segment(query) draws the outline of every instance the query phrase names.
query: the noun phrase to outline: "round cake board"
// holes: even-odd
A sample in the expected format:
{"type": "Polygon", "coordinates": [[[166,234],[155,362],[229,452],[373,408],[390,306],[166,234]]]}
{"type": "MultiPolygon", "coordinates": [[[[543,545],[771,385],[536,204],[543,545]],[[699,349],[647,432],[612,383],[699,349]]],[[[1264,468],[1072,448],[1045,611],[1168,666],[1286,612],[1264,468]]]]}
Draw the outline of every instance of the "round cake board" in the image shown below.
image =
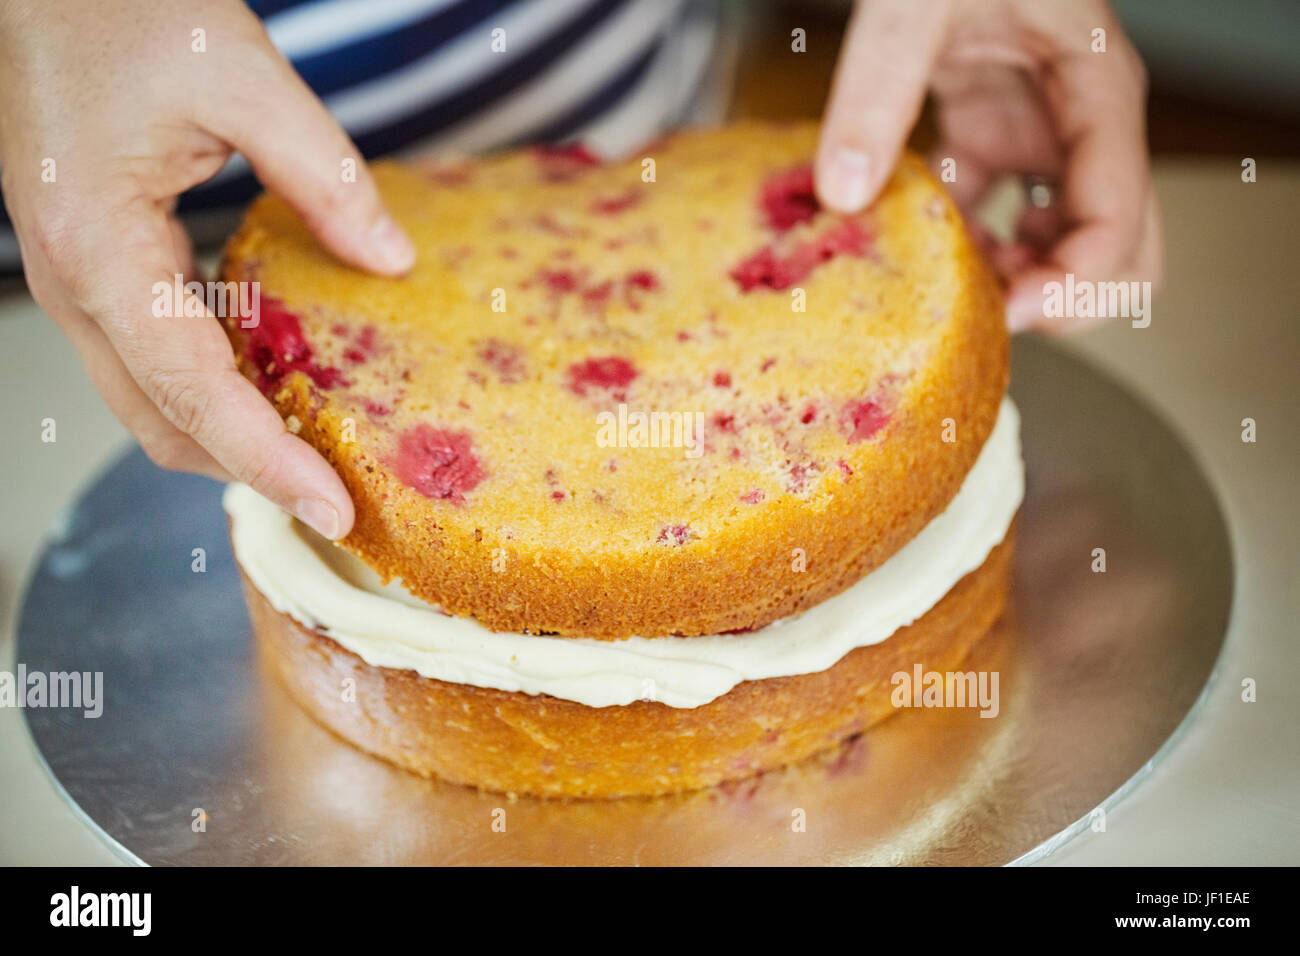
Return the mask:
{"type": "Polygon", "coordinates": [[[92,483],[48,542],[28,589],[20,618],[17,659],[28,671],[102,673],[102,712],[97,718],[67,707],[24,711],[40,755],[61,791],[90,825],[127,861],[159,865],[320,864],[999,864],[1040,860],[1113,808],[1176,742],[1212,677],[1229,619],[1234,573],[1227,530],[1210,484],[1182,443],[1152,412],[1096,371],[1043,340],[1021,337],[1014,347],[1012,393],[1020,407],[1028,484],[1020,516],[1011,608],[965,666],[999,676],[997,716],[982,717],[977,708],[909,708],[831,754],[786,770],[698,793],[659,799],[554,802],[505,796],[417,778],[352,748],[305,716],[259,664],[227,537],[218,484],[161,471],[133,450],[92,483]]]}

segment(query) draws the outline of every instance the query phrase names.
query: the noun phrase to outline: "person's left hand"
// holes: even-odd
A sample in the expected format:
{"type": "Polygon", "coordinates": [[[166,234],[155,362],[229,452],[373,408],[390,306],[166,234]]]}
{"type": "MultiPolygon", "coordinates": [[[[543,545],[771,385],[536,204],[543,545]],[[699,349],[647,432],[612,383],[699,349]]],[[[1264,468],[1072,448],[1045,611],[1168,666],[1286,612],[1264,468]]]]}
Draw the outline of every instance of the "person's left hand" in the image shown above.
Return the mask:
{"type": "Polygon", "coordinates": [[[1145,129],[1146,73],[1105,0],[860,0],[850,21],[824,120],[815,171],[818,194],[825,206],[850,213],[871,203],[889,177],[929,90],[936,98],[940,141],[931,159],[954,159],[957,179],[948,186],[969,219],[991,185],[1007,173],[1059,182],[1057,201],[1047,208],[1027,207],[1013,243],[987,246],[991,261],[1006,281],[1008,322],[1013,331],[1033,327],[1062,331],[1082,327],[1088,320],[1047,318],[1044,308],[1044,283],[1063,280],[1066,272],[1090,281],[1143,280],[1159,285],[1163,255],[1159,216],[1151,181],[1145,129]],[[1094,30],[1105,30],[1105,52],[1093,52],[1094,30]]]}

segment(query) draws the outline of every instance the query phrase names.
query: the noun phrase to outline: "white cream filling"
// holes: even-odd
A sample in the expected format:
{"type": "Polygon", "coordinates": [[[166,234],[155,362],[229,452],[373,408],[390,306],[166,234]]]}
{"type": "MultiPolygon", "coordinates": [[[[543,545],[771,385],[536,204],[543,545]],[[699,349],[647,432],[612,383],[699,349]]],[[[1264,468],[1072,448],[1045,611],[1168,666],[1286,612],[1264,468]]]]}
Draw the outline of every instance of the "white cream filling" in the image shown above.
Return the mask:
{"type": "Polygon", "coordinates": [[[309,627],[324,627],[329,636],[373,666],[413,670],[426,677],[487,688],[551,695],[599,708],[652,699],[676,708],[700,707],[744,681],[825,671],[854,648],[879,643],[926,613],[965,575],[979,567],[1006,534],[1024,495],[1018,412],[1009,398],[1003,400],[996,426],[950,505],[882,566],[845,591],[800,614],[743,634],[606,641],[492,632],[471,619],[449,617],[416,600],[395,582],[383,587],[372,571],[343,551],[326,543],[245,485],[228,485],[222,502],[232,521],[233,549],[246,574],[276,610],[309,627]]]}

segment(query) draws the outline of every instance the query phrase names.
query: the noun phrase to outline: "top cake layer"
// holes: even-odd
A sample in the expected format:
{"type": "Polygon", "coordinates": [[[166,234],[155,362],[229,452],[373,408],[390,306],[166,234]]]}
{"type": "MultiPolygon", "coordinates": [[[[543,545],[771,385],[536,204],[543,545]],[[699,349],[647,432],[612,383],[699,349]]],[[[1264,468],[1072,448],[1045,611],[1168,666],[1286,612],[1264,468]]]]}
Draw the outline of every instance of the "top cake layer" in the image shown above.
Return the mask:
{"type": "Polygon", "coordinates": [[[357,524],[342,544],[377,571],[451,614],[473,616],[492,629],[602,638],[707,634],[757,628],[836,594],[887,559],[948,504],[992,428],[1007,376],[1007,341],[998,289],[965,235],[958,212],[916,159],[906,156],[875,206],[850,218],[818,209],[808,164],[817,139],[814,126],[743,126],[677,135],[620,164],[601,165],[580,148],[534,150],[472,163],[374,167],[385,199],[420,251],[416,268],[401,281],[363,275],[331,260],[281,201],[260,199],[227,250],[224,278],[260,282],[262,305],[256,328],[229,327],[242,368],[274,402],[291,428],[320,450],[340,473],[356,504],[357,524]]]}

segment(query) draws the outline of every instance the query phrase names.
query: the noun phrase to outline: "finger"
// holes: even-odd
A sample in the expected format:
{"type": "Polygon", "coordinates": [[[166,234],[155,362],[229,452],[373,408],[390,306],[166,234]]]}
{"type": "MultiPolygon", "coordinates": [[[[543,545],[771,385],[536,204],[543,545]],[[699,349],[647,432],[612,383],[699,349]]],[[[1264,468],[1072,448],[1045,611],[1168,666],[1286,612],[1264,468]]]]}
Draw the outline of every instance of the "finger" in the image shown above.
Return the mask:
{"type": "Polygon", "coordinates": [[[1037,264],[1042,262],[1043,258],[1040,252],[1033,246],[1023,242],[1000,242],[989,254],[989,258],[998,274],[1007,282],[1037,264]]]}
{"type": "Polygon", "coordinates": [[[1145,254],[1149,264],[1158,264],[1160,237],[1151,186],[1143,116],[1144,81],[1140,63],[1126,44],[1118,43],[1104,56],[1067,57],[1060,68],[1061,83],[1052,104],[1068,146],[1063,188],[1064,233],[1048,251],[1047,261],[1011,279],[1007,302],[1008,322],[1013,331],[1025,328],[1082,329],[1101,319],[1053,318],[1043,313],[1044,287],[1049,282],[1065,282],[1067,274],[1086,281],[1144,280],[1138,273],[1144,239],[1150,248],[1145,254]]]}
{"type": "Polygon", "coordinates": [[[1050,315],[1047,308],[1047,284],[1061,281],[1061,275],[1055,267],[1038,265],[1017,269],[1013,278],[1009,279],[1006,297],[1007,324],[1010,332],[1017,333],[1032,330],[1061,332],[1080,331],[1090,322],[1083,318],[1050,315]]]}
{"type": "Polygon", "coordinates": [[[1068,230],[1051,250],[1051,258],[1066,271],[1095,280],[1110,279],[1118,268],[1132,259],[1141,238],[1150,179],[1143,106],[1145,83],[1137,56],[1118,36],[1109,53],[1076,55],[1065,59],[1060,68],[1061,87],[1052,104],[1068,147],[1062,192],[1068,230]]]}
{"type": "Polygon", "coordinates": [[[400,275],[412,268],[416,253],[409,239],[388,212],[363,158],[340,126],[287,62],[277,59],[267,66],[272,75],[254,89],[224,101],[204,118],[213,132],[242,153],[265,187],[285,200],[326,248],[344,262],[384,275],[400,275]]]}
{"type": "MultiPolygon", "coordinates": [[[[1064,276],[1057,265],[1043,263],[1041,259],[1031,259],[1022,265],[1005,270],[1011,277],[1007,295],[1007,318],[1010,331],[1016,332],[1034,329],[1055,333],[1072,333],[1086,330],[1114,317],[1097,308],[1090,314],[1061,315],[1049,313],[1047,306],[1047,291],[1050,283],[1062,283],[1064,276]]],[[[1163,277],[1163,258],[1162,235],[1157,201],[1154,193],[1149,193],[1142,204],[1144,211],[1141,241],[1133,257],[1115,268],[1108,281],[1124,283],[1150,283],[1144,290],[1152,292],[1159,288],[1163,277]]]]}
{"type": "Polygon", "coordinates": [[[310,445],[288,433],[277,412],[235,366],[231,345],[215,318],[203,308],[201,315],[158,318],[152,313],[155,283],[171,283],[179,268],[170,253],[170,231],[166,221],[151,204],[138,199],[117,208],[116,215],[87,223],[77,240],[77,261],[84,263],[76,290],[79,306],[96,320],[135,382],[168,422],[197,442],[235,479],[246,483],[329,538],[340,538],[350,530],[354,517],[352,503],[339,477],[310,445]]]}
{"type": "Polygon", "coordinates": [[[1052,246],[1060,237],[1064,228],[1064,219],[1060,208],[1054,204],[1042,208],[1027,203],[1016,224],[1016,233],[1015,237],[1018,242],[1040,251],[1045,256],[1052,246]]]}
{"type": "MultiPolygon", "coordinates": [[[[1051,178],[1059,178],[1064,156],[1056,137],[1053,119],[1042,91],[1026,69],[994,64],[951,66],[950,57],[937,64],[929,86],[935,99],[941,149],[947,144],[952,156],[961,156],[995,175],[1010,173],[1032,173],[1051,178]]],[[[963,162],[958,160],[959,180],[963,162]]]]}
{"type": "Polygon", "coordinates": [[[845,43],[840,53],[815,164],[816,187],[821,200],[827,207],[846,212],[856,212],[873,200],[891,172],[923,103],[930,71],[946,27],[947,3],[940,0],[874,0],[860,4],[851,18],[845,43]]]}

